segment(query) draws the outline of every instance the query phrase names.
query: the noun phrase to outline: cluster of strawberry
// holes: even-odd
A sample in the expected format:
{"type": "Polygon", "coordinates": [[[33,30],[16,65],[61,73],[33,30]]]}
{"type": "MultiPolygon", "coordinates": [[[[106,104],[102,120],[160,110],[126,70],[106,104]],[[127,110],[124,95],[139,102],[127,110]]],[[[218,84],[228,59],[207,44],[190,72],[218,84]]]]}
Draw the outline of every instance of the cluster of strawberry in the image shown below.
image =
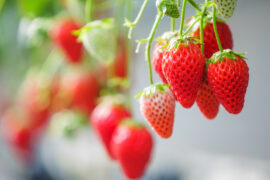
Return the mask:
{"type": "MultiPolygon", "coordinates": [[[[222,0],[206,1],[202,6],[202,10],[194,1],[188,0],[199,12],[195,16],[188,19],[189,28],[183,34],[183,25],[184,15],[182,12],[182,19],[180,27],[180,33],[174,31],[164,33],[164,35],[158,38],[158,42],[153,52],[153,56],[152,65],[164,84],[153,84],[143,90],[139,95],[141,98],[140,103],[141,111],[145,118],[159,135],[164,138],[170,137],[172,133],[174,121],[175,101],[177,101],[185,108],[190,108],[196,102],[200,110],[206,118],[211,119],[215,118],[219,111],[220,103],[230,113],[237,114],[242,111],[249,80],[249,69],[242,54],[232,51],[233,45],[233,39],[231,31],[229,27],[225,22],[219,18],[216,21],[216,7],[220,16],[227,18],[231,17],[235,8],[236,0],[220,1],[222,0]],[[211,15],[207,10],[210,6],[213,10],[211,15]]],[[[169,8],[173,3],[165,0],[156,6],[162,9],[166,12],[159,12],[160,15],[164,14],[173,17],[172,10],[168,11],[164,7],[169,8]]],[[[183,1],[183,10],[185,10],[187,1],[183,1]]]]}
{"type": "Polygon", "coordinates": [[[112,97],[105,97],[101,103],[95,108],[91,115],[91,123],[95,131],[102,142],[110,158],[119,162],[124,173],[129,179],[135,179],[140,178],[143,174],[149,162],[151,157],[153,144],[153,140],[152,136],[146,127],[133,119],[130,110],[123,104],[125,103],[120,103],[121,96],[118,96],[112,97]]]}

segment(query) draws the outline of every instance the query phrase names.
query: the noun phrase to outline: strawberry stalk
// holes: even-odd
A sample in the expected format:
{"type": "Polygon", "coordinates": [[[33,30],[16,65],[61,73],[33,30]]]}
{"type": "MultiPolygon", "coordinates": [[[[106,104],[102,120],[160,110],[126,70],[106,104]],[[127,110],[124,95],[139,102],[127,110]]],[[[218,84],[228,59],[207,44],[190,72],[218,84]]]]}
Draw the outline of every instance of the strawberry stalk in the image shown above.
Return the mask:
{"type": "Polygon", "coordinates": [[[133,30],[134,28],[137,24],[141,18],[142,14],[143,14],[147,4],[148,4],[149,0],[144,0],[144,1],[143,5],[142,5],[140,10],[137,16],[133,22],[131,23],[127,23],[125,24],[129,26],[128,38],[130,39],[132,36],[133,30]]]}
{"type": "Polygon", "coordinates": [[[200,12],[202,11],[198,5],[197,4],[197,3],[192,0],[188,0],[189,4],[193,7],[200,12]]]}
{"type": "Polygon", "coordinates": [[[171,29],[173,33],[175,30],[175,18],[172,18],[171,21],[171,29]]]}
{"type": "Polygon", "coordinates": [[[146,51],[146,56],[148,63],[149,74],[150,80],[150,84],[152,85],[153,83],[152,72],[151,59],[150,54],[151,46],[153,39],[154,36],[159,23],[163,15],[163,14],[159,12],[156,17],[156,19],[153,26],[150,34],[147,40],[146,51]]]}
{"type": "Polygon", "coordinates": [[[220,52],[223,52],[223,50],[219,36],[216,23],[216,7],[214,3],[212,8],[213,14],[213,26],[217,42],[220,52]]]}
{"type": "Polygon", "coordinates": [[[205,0],[205,4],[201,13],[200,26],[200,38],[201,50],[204,55],[204,39],[203,32],[204,18],[207,8],[206,4],[208,3],[208,0],[205,0]]]}
{"type": "Polygon", "coordinates": [[[181,17],[180,27],[179,32],[181,39],[183,36],[183,30],[184,24],[185,12],[186,8],[187,0],[184,0],[183,3],[181,17]]]}
{"type": "Polygon", "coordinates": [[[187,35],[193,27],[200,19],[201,18],[196,18],[196,19],[186,30],[183,34],[183,36],[187,35]]]}
{"type": "Polygon", "coordinates": [[[93,0],[87,0],[85,6],[85,16],[86,22],[88,22],[92,21],[93,17],[92,18],[93,8],[94,3],[93,0]]]}

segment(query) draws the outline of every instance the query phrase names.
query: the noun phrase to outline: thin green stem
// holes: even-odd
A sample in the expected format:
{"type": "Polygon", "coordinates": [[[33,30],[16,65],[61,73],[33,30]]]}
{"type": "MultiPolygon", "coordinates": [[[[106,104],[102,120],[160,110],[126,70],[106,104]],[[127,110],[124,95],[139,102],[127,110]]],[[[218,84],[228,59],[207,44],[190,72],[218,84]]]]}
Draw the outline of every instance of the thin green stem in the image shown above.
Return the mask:
{"type": "Polygon", "coordinates": [[[153,84],[152,72],[151,59],[150,55],[151,45],[156,31],[159,23],[163,15],[162,13],[158,13],[156,17],[155,21],[150,34],[148,38],[147,44],[146,47],[146,56],[148,63],[149,74],[150,80],[150,84],[153,84]]]}
{"type": "Polygon", "coordinates": [[[187,35],[192,28],[200,19],[198,17],[188,28],[183,34],[183,36],[187,35]]]}
{"type": "Polygon", "coordinates": [[[186,8],[187,0],[183,0],[183,4],[182,8],[181,19],[179,33],[181,38],[183,35],[183,29],[184,25],[185,13],[186,8]]]}
{"type": "Polygon", "coordinates": [[[220,51],[223,52],[223,50],[219,36],[216,23],[216,8],[214,4],[213,5],[213,10],[212,8],[213,12],[213,26],[217,42],[218,46],[220,51]]]}
{"type": "Polygon", "coordinates": [[[92,21],[93,17],[92,18],[93,10],[93,2],[94,4],[93,0],[88,0],[86,1],[85,10],[85,18],[86,22],[88,22],[92,21]]]}
{"type": "Polygon", "coordinates": [[[175,18],[171,18],[171,29],[173,33],[175,30],[175,18]]]}
{"type": "Polygon", "coordinates": [[[205,0],[205,4],[202,11],[201,15],[200,24],[200,38],[201,50],[204,55],[204,39],[203,30],[204,26],[203,28],[204,24],[204,19],[205,13],[207,9],[206,5],[208,1],[209,0],[205,0]]]}
{"type": "Polygon", "coordinates": [[[181,1],[179,0],[177,0],[177,6],[180,7],[181,1]]]}
{"type": "Polygon", "coordinates": [[[143,3],[139,12],[137,16],[133,22],[132,21],[132,25],[129,29],[128,38],[131,38],[133,31],[134,28],[137,24],[141,18],[142,14],[143,14],[147,4],[148,4],[149,0],[144,0],[144,3],[143,3]]]}
{"type": "Polygon", "coordinates": [[[196,9],[196,10],[201,11],[201,9],[197,4],[197,3],[192,0],[188,0],[189,4],[196,9]]]}

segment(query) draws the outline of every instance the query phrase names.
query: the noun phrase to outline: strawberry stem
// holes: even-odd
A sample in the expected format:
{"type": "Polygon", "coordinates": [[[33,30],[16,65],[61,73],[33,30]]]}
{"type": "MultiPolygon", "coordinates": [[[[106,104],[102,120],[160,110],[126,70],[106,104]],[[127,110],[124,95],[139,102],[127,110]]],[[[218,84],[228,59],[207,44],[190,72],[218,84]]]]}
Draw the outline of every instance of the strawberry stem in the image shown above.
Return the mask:
{"type": "Polygon", "coordinates": [[[184,24],[185,12],[186,8],[187,0],[183,0],[183,4],[182,8],[181,19],[179,33],[181,38],[183,35],[183,30],[184,24]]]}
{"type": "Polygon", "coordinates": [[[217,42],[220,52],[223,52],[223,50],[219,36],[216,23],[216,7],[214,3],[212,8],[213,14],[213,26],[217,42]]]}
{"type": "Polygon", "coordinates": [[[203,28],[204,23],[204,19],[205,13],[207,9],[206,3],[207,5],[208,1],[209,0],[205,0],[205,4],[202,11],[201,15],[200,24],[200,38],[201,50],[204,55],[204,39],[203,30],[204,26],[203,28]]]}
{"type": "Polygon", "coordinates": [[[198,5],[197,4],[197,3],[192,0],[188,0],[189,4],[193,7],[200,12],[202,11],[198,5]]]}
{"type": "Polygon", "coordinates": [[[171,29],[173,33],[175,30],[175,18],[172,18],[171,21],[171,29]]]}
{"type": "Polygon", "coordinates": [[[88,0],[86,1],[85,10],[85,18],[86,22],[88,22],[92,21],[93,17],[92,18],[93,8],[93,4],[94,6],[93,2],[94,4],[93,0],[88,0]]]}
{"type": "Polygon", "coordinates": [[[200,19],[198,17],[188,28],[183,34],[184,36],[187,35],[192,28],[200,19]]]}
{"type": "Polygon", "coordinates": [[[143,3],[139,12],[137,16],[133,22],[132,21],[132,26],[129,27],[129,31],[128,36],[129,40],[132,36],[133,30],[134,28],[137,24],[141,18],[142,14],[143,14],[147,4],[148,4],[149,0],[144,0],[144,3],[143,3]]]}
{"type": "Polygon", "coordinates": [[[162,13],[158,13],[156,17],[155,21],[150,34],[148,38],[146,49],[146,56],[148,63],[149,75],[150,79],[150,83],[153,84],[152,72],[151,59],[150,54],[151,46],[153,39],[154,36],[159,23],[163,15],[162,13]]]}

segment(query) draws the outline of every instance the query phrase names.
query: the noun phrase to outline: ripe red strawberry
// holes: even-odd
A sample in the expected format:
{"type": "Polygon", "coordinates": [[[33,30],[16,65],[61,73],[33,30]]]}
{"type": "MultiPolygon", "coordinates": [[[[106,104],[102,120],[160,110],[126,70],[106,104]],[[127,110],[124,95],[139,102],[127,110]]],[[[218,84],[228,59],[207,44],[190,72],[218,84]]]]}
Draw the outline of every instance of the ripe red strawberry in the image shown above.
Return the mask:
{"type": "Polygon", "coordinates": [[[145,169],[146,169],[151,157],[153,144],[153,140],[151,135],[147,129],[142,125],[130,120],[122,122],[120,126],[118,126],[114,133],[111,146],[113,150],[115,156],[119,162],[127,178],[132,179],[136,179],[141,177],[144,173],[145,169]]]}
{"type": "Polygon", "coordinates": [[[31,153],[31,136],[32,136],[29,122],[27,118],[23,112],[25,112],[13,107],[12,109],[8,109],[4,114],[2,118],[1,125],[1,130],[5,139],[11,146],[18,155],[25,160],[29,160],[31,153]]]}
{"type": "Polygon", "coordinates": [[[198,92],[197,99],[196,97],[196,102],[200,110],[206,118],[210,119],[214,119],[218,113],[220,104],[218,100],[211,89],[207,81],[208,80],[204,80],[198,92]]]}
{"type": "Polygon", "coordinates": [[[171,136],[173,129],[174,119],[175,103],[175,99],[173,94],[170,90],[166,85],[158,84],[156,85],[152,85],[149,87],[145,88],[145,90],[139,95],[141,96],[140,101],[140,108],[141,112],[145,118],[153,128],[159,136],[163,137],[164,138],[168,138],[171,136]]]}
{"type": "Polygon", "coordinates": [[[112,103],[104,101],[104,102],[100,103],[93,111],[90,118],[93,128],[96,132],[104,145],[109,156],[113,159],[115,159],[115,158],[112,153],[110,146],[113,132],[121,121],[127,118],[131,117],[131,115],[130,111],[126,107],[112,103]]]}
{"type": "Polygon", "coordinates": [[[162,69],[162,61],[165,53],[166,53],[164,49],[161,47],[163,47],[165,43],[157,43],[155,47],[153,53],[153,57],[152,64],[154,68],[154,69],[159,76],[162,80],[164,84],[167,84],[167,81],[163,74],[162,69]]]}
{"type": "Polygon", "coordinates": [[[82,59],[83,49],[82,43],[80,43],[77,41],[77,37],[72,34],[72,32],[79,29],[80,27],[80,25],[78,23],[71,19],[67,19],[53,27],[51,34],[53,40],[55,44],[59,46],[65,53],[69,61],[69,62],[74,63],[78,62],[82,59]]]}
{"type": "Polygon", "coordinates": [[[79,109],[85,113],[90,114],[96,105],[97,101],[96,103],[99,94],[100,86],[98,81],[96,77],[92,72],[80,69],[76,69],[68,72],[64,76],[61,83],[61,88],[60,93],[62,93],[63,94],[62,99],[63,97],[63,101],[70,101],[66,103],[70,105],[70,107],[79,109]]]}
{"type": "Polygon", "coordinates": [[[190,42],[186,42],[179,45],[177,49],[172,48],[172,49],[168,51],[164,57],[162,67],[163,73],[168,82],[169,85],[177,100],[181,103],[184,108],[190,108],[194,104],[198,91],[203,79],[204,70],[204,66],[205,62],[203,54],[201,52],[200,48],[196,45],[190,42]]]}
{"type": "Polygon", "coordinates": [[[229,113],[236,114],[240,113],[244,105],[245,94],[248,86],[249,78],[249,69],[246,63],[241,55],[230,50],[224,50],[221,54],[221,52],[214,54],[210,61],[211,61],[208,67],[207,72],[207,76],[209,84],[211,88],[220,102],[229,113]]]}
{"type": "MultiPolygon", "coordinates": [[[[203,31],[204,39],[204,44],[205,56],[207,59],[211,57],[215,52],[219,51],[218,45],[216,40],[214,30],[213,28],[213,24],[211,22],[207,22],[205,26],[203,31]]],[[[229,27],[226,23],[222,22],[217,22],[217,28],[221,43],[222,47],[225,49],[233,49],[233,39],[231,31],[229,27]]],[[[200,39],[200,28],[198,28],[194,33],[193,35],[199,39],[200,39]]]]}

